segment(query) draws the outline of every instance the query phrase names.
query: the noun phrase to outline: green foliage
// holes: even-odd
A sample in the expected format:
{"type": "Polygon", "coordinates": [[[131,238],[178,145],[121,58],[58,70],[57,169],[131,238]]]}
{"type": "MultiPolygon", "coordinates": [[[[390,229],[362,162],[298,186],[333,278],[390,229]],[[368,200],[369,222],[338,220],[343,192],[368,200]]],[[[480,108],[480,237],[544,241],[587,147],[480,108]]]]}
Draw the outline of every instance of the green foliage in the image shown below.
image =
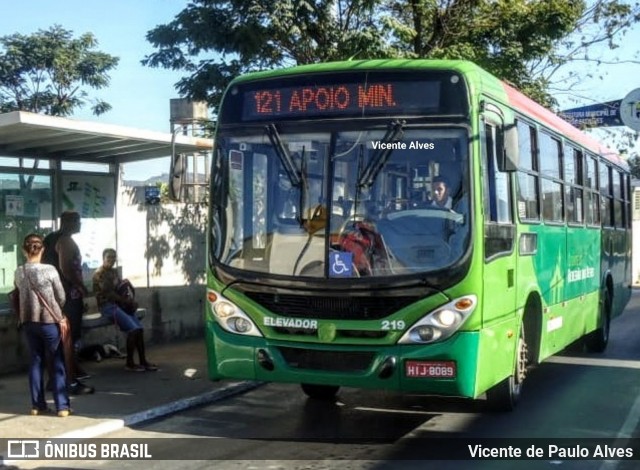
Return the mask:
{"type": "Polygon", "coordinates": [[[623,126],[616,126],[618,127],[586,128],[582,129],[621,157],[626,161],[634,178],[640,179],[640,157],[637,152],[640,142],[640,133],[623,126]]]}
{"type": "Polygon", "coordinates": [[[119,58],[94,50],[98,43],[92,33],[86,33],[74,39],[71,32],[57,25],[47,30],[40,30],[36,33],[29,35],[16,34],[0,37],[0,113],[20,110],[57,116],[68,116],[73,114],[74,110],[90,103],[94,114],[99,115],[111,109],[110,105],[102,100],[90,98],[85,88],[101,89],[109,84],[108,72],[118,65],[119,58]]]}
{"type": "Polygon", "coordinates": [[[471,60],[499,77],[508,81],[533,98],[545,104],[551,104],[552,100],[547,93],[548,84],[546,78],[531,73],[531,63],[552,55],[558,41],[572,32],[584,9],[581,2],[560,0],[516,1],[509,0],[493,1],[465,1],[443,2],[426,1],[408,2],[414,6],[407,8],[407,1],[396,0],[389,3],[384,21],[391,32],[394,48],[400,55],[413,58],[443,58],[471,60]]]}
{"type": "Polygon", "coordinates": [[[622,128],[610,133],[613,137],[614,147],[622,157],[626,159],[628,165],[633,178],[640,179],[640,157],[637,150],[639,148],[640,140],[640,133],[631,130],[627,128],[622,128]]]}
{"type": "Polygon", "coordinates": [[[282,0],[275,2],[271,0],[194,0],[168,24],[159,26],[148,32],[147,38],[158,50],[141,61],[146,65],[187,71],[190,75],[178,82],[177,87],[180,94],[193,100],[206,100],[214,109],[219,102],[223,91],[230,80],[242,73],[285,66],[343,59],[387,56],[387,49],[378,19],[377,0],[282,0]]]}
{"type": "Polygon", "coordinates": [[[170,203],[171,201],[169,195],[169,187],[168,182],[157,182],[156,185],[160,190],[160,200],[162,204],[170,203]]]}
{"type": "Polygon", "coordinates": [[[193,0],[172,21],[148,32],[147,39],[157,50],[142,60],[144,65],[182,70],[189,74],[176,85],[180,94],[194,100],[206,100],[215,109],[223,91],[231,79],[242,73],[285,66],[354,58],[443,58],[472,60],[537,100],[549,106],[556,104],[549,91],[557,84],[558,71],[576,61],[590,61],[589,51],[601,45],[614,50],[626,31],[640,20],[640,7],[620,0],[502,0],[279,0],[193,0]]]}
{"type": "Polygon", "coordinates": [[[635,179],[640,179],[640,156],[636,155],[637,156],[630,157],[627,161],[628,164],[630,168],[631,174],[635,179]]]}

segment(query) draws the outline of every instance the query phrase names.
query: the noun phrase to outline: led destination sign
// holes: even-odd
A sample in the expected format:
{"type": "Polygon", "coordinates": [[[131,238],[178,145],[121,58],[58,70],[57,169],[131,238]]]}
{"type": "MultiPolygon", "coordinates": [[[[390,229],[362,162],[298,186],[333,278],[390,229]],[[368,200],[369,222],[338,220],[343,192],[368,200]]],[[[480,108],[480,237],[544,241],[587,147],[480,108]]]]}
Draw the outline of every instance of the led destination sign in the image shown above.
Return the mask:
{"type": "Polygon", "coordinates": [[[242,121],[249,121],[276,118],[296,118],[329,116],[336,117],[340,115],[351,116],[366,116],[370,115],[434,113],[440,105],[440,81],[386,81],[374,83],[334,83],[323,85],[272,87],[260,88],[243,92],[243,104],[242,121]]]}

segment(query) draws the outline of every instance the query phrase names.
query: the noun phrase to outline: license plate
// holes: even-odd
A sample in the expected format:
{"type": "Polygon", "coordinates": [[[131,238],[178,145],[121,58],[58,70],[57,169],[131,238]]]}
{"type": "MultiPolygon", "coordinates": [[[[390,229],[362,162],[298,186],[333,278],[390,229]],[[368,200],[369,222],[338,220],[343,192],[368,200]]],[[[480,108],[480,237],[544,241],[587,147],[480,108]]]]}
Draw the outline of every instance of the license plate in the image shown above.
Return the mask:
{"type": "Polygon", "coordinates": [[[445,378],[452,379],[456,377],[456,363],[453,361],[420,361],[410,360],[405,362],[405,374],[407,377],[430,378],[445,378]]]}

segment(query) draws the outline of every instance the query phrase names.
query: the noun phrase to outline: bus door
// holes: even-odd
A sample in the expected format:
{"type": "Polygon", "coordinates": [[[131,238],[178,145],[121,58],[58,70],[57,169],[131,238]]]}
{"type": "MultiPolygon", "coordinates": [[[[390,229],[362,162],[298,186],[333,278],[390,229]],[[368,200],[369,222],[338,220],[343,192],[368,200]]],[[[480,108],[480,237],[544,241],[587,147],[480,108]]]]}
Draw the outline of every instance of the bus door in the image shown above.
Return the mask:
{"type": "Polygon", "coordinates": [[[497,159],[502,150],[501,126],[490,121],[486,119],[481,122],[482,190],[484,245],[484,262],[483,289],[484,297],[483,326],[488,328],[491,324],[514,317],[516,310],[516,263],[514,253],[515,229],[512,211],[511,177],[508,172],[500,171],[497,159]]]}

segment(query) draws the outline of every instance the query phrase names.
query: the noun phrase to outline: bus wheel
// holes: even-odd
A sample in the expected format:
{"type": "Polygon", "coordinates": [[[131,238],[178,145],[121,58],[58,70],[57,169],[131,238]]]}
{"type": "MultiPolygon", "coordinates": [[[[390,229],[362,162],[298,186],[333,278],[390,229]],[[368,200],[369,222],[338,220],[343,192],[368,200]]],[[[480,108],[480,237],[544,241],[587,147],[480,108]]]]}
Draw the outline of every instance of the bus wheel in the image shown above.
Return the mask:
{"type": "Polygon", "coordinates": [[[601,353],[605,351],[609,340],[610,326],[611,299],[610,298],[609,292],[606,288],[603,295],[603,300],[600,309],[600,316],[601,326],[586,337],[585,344],[586,350],[591,353],[601,353]]]}
{"type": "Polygon", "coordinates": [[[331,400],[335,398],[340,387],[339,386],[323,385],[301,383],[301,387],[304,393],[309,397],[313,399],[324,400],[331,400]]]}
{"type": "Polygon", "coordinates": [[[527,359],[528,353],[523,330],[521,327],[517,345],[517,354],[515,364],[514,373],[510,376],[487,391],[487,401],[491,409],[498,411],[512,411],[515,407],[520,398],[523,383],[526,377],[527,367],[527,359]]]}

